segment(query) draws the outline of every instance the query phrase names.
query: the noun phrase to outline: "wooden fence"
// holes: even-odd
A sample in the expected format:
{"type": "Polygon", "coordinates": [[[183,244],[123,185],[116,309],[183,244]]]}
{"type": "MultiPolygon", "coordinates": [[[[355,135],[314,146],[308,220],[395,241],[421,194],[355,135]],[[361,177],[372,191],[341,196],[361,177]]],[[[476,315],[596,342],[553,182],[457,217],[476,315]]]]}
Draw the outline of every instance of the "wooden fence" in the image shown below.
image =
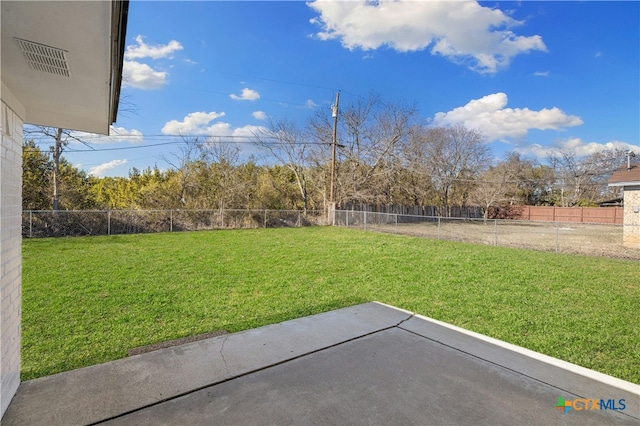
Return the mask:
{"type": "MultiPolygon", "coordinates": [[[[504,219],[578,223],[623,224],[623,207],[564,207],[512,205],[508,206],[496,206],[489,209],[488,217],[492,219],[504,219]]],[[[452,206],[448,208],[441,206],[416,206],[363,204],[349,204],[342,206],[339,210],[362,211],[406,215],[464,218],[483,218],[483,212],[480,206],[452,206]]]]}
{"type": "Polygon", "coordinates": [[[566,207],[544,206],[507,206],[503,207],[494,207],[490,209],[489,217],[500,219],[529,220],[536,221],[583,223],[618,224],[623,224],[624,211],[624,207],[566,207]]]}

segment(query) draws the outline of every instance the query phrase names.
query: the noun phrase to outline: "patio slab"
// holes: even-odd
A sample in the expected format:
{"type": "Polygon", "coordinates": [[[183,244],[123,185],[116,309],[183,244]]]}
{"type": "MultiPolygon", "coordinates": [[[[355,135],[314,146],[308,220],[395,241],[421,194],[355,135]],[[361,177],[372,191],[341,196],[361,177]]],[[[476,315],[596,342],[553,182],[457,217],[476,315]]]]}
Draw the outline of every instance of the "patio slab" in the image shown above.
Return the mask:
{"type": "Polygon", "coordinates": [[[103,422],[113,424],[502,424],[636,424],[640,421],[640,386],[589,370],[392,307],[374,302],[161,350],[22,383],[1,424],[87,424],[103,422]],[[560,396],[569,401],[581,398],[624,401],[625,410],[570,410],[566,414],[554,407],[560,396]]]}

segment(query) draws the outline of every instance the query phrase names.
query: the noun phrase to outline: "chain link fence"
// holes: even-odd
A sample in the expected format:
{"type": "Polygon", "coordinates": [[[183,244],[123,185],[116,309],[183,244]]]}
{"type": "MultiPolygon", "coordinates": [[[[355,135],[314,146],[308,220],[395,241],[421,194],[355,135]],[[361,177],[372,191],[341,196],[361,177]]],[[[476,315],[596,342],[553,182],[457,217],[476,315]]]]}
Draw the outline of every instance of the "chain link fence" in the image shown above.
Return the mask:
{"type": "Polygon", "coordinates": [[[640,249],[625,247],[623,243],[623,225],[618,225],[505,220],[495,219],[455,218],[432,216],[423,216],[341,210],[335,212],[335,225],[375,231],[395,233],[437,239],[548,251],[640,260],[640,249]]]}
{"type": "MultiPolygon", "coordinates": [[[[338,210],[335,214],[335,225],[339,226],[437,239],[566,253],[571,253],[628,259],[640,260],[640,249],[623,246],[623,225],[617,225],[524,221],[493,219],[459,218],[338,210]]],[[[107,235],[225,229],[276,228],[328,225],[327,214],[323,211],[274,210],[225,209],[221,210],[94,210],[72,211],[24,211],[22,219],[22,236],[28,238],[97,235],[107,235]]]]}
{"type": "Polygon", "coordinates": [[[126,210],[24,211],[22,218],[22,235],[26,238],[125,234],[226,229],[273,228],[327,225],[326,212],[320,211],[278,210],[253,210],[225,209],[223,210],[126,210]]]}

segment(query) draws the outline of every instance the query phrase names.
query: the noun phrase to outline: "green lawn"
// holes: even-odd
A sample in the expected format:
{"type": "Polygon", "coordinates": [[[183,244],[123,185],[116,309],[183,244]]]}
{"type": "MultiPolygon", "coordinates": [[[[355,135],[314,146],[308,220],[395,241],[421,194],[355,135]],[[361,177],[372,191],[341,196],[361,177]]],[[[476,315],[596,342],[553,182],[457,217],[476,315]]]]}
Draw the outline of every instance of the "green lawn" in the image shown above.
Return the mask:
{"type": "Polygon", "coordinates": [[[330,227],[288,229],[268,229],[23,240],[23,264],[22,381],[126,356],[128,348],[222,329],[233,332],[365,302],[378,300],[640,384],[640,262],[549,253],[440,241],[330,227]]]}

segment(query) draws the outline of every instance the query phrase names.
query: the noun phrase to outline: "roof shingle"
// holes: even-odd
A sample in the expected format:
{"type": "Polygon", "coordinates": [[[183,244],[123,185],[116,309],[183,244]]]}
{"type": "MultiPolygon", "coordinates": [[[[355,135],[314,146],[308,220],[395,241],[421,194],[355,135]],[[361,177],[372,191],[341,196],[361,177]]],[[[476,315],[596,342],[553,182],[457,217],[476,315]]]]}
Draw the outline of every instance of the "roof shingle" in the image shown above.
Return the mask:
{"type": "Polygon", "coordinates": [[[640,164],[632,164],[630,169],[627,168],[626,165],[620,168],[614,172],[608,181],[609,185],[618,186],[622,183],[629,183],[636,184],[640,185],[640,164]]]}

